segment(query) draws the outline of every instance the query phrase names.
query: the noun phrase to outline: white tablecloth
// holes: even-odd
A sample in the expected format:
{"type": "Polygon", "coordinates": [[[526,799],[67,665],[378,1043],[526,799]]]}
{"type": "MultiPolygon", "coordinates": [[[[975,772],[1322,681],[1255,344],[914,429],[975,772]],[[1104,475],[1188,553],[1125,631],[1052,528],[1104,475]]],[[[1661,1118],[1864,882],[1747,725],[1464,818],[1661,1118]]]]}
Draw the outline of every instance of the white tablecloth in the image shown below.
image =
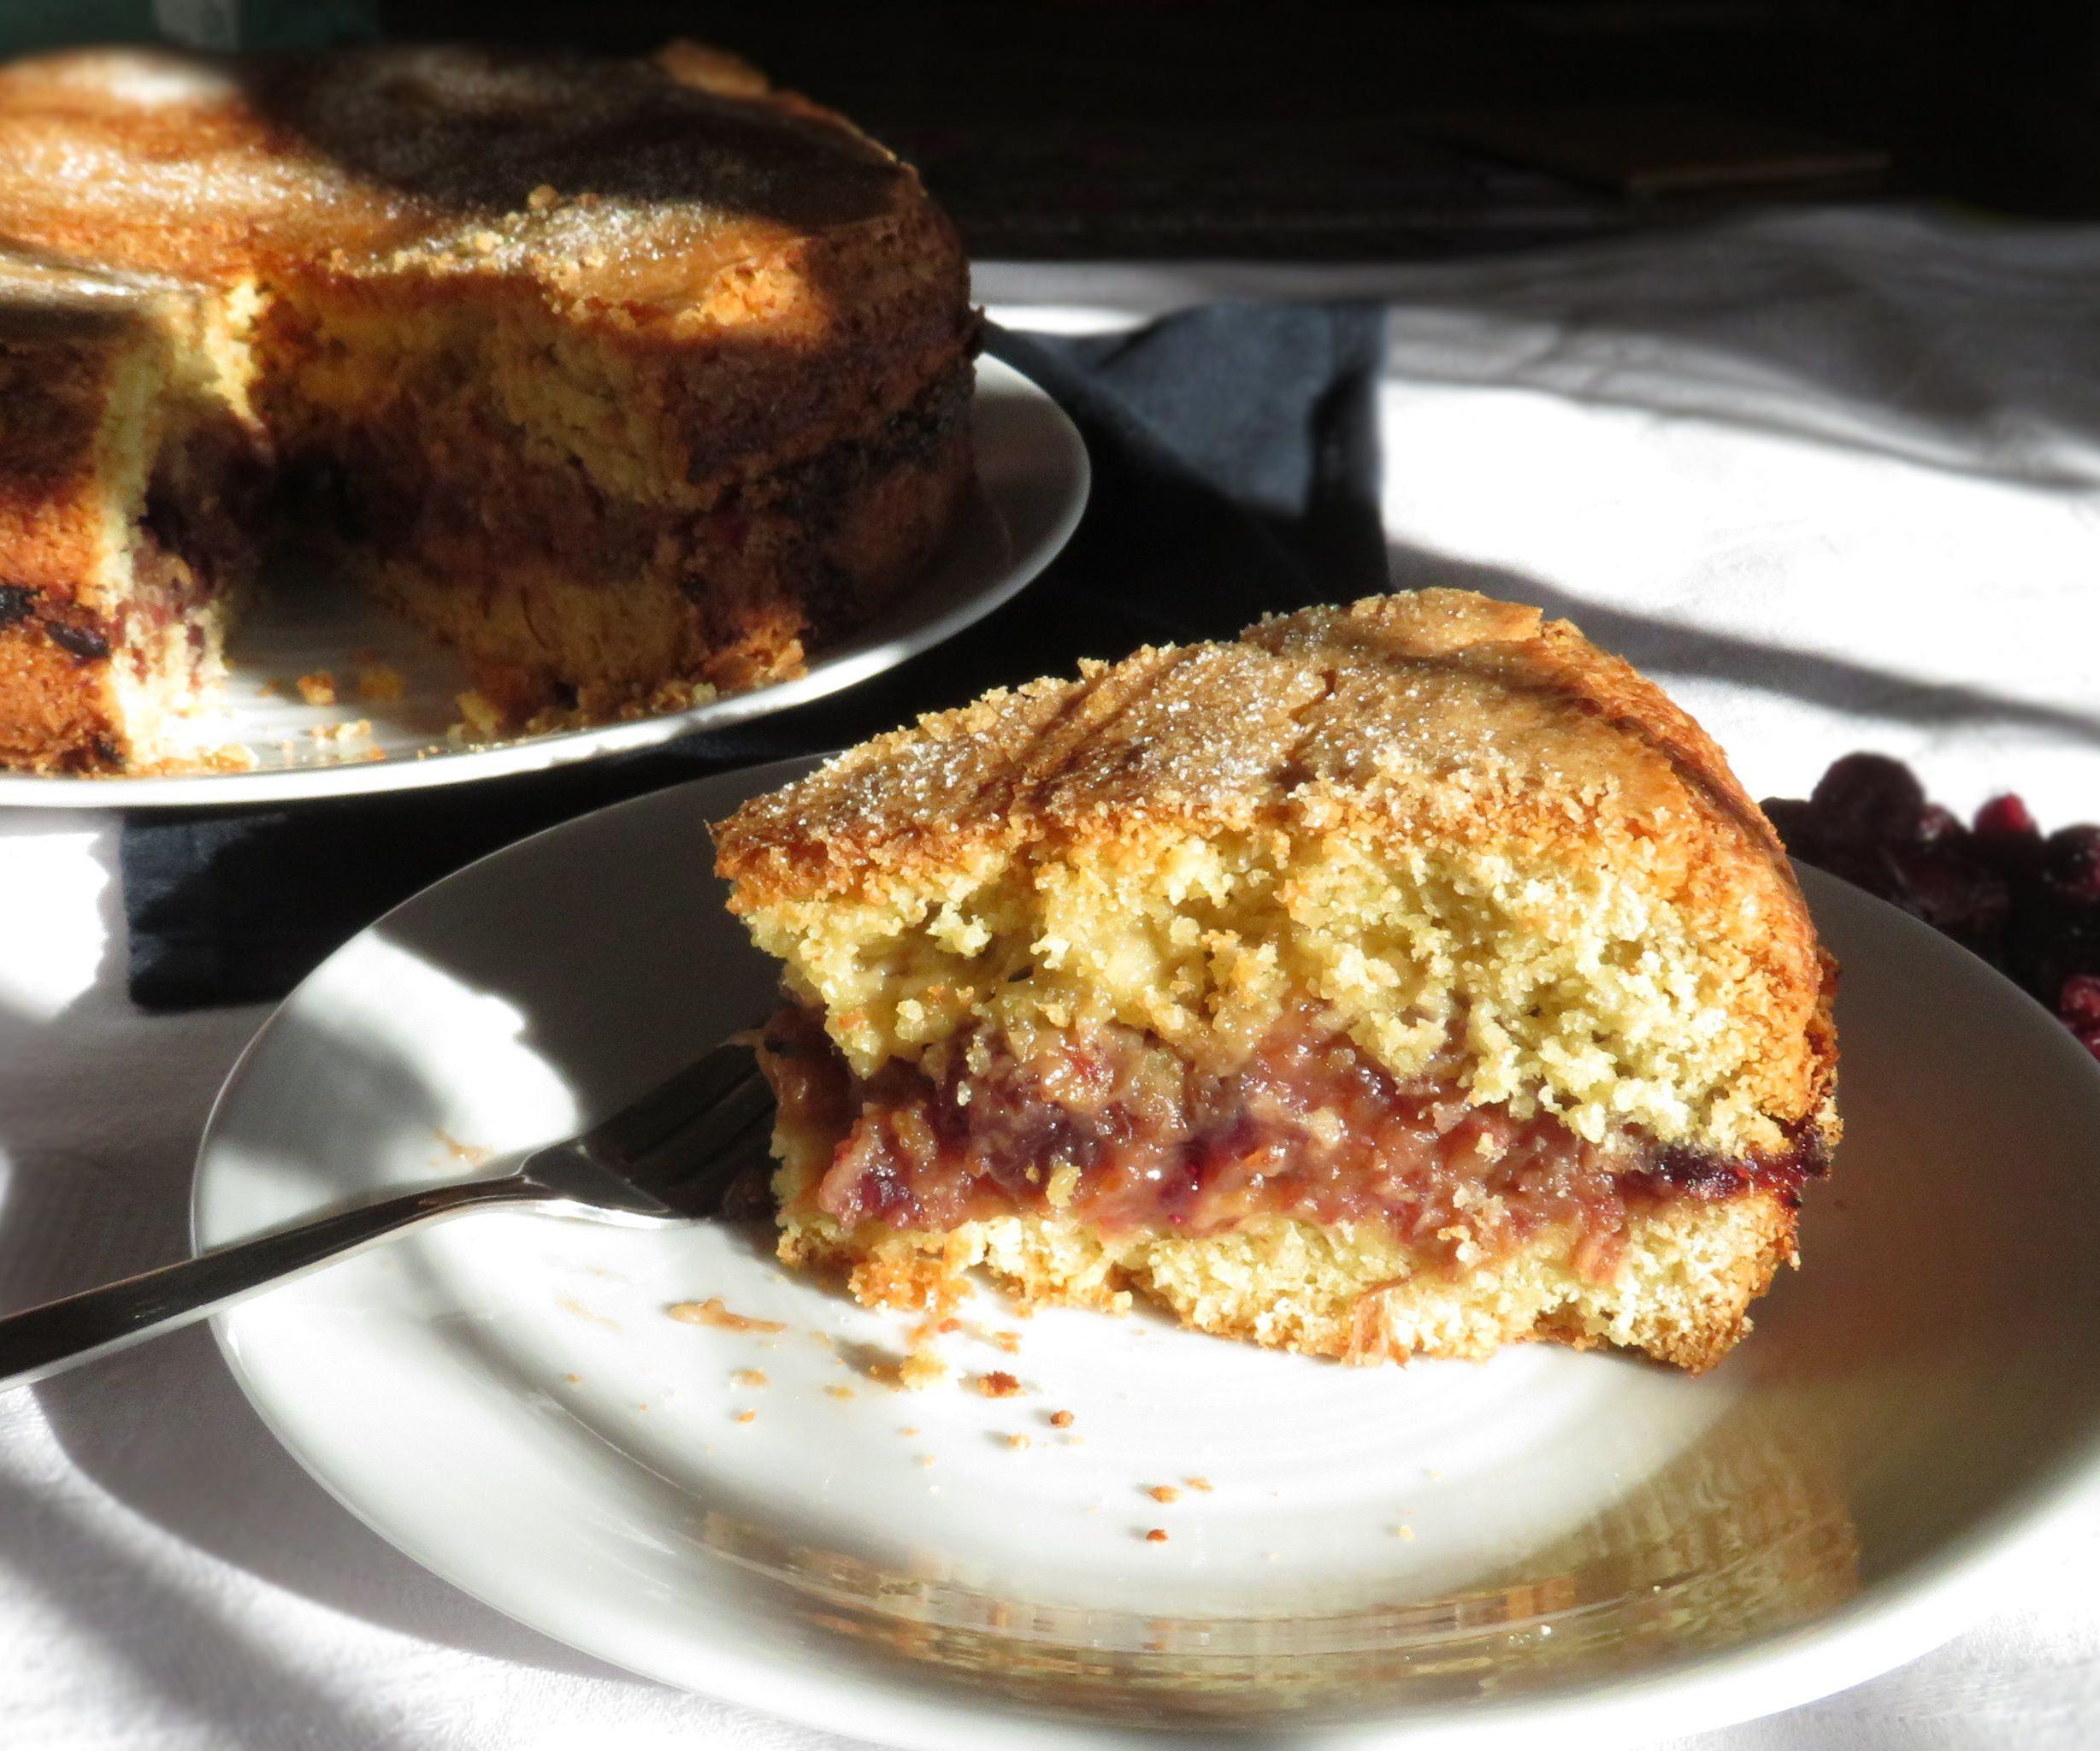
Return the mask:
{"type": "MultiPolygon", "coordinates": [[[[1395,581],[1450,579],[1545,604],[1655,673],[1719,736],[1754,794],[1802,793],[1834,753],[1871,746],[1913,759],[1935,793],[1959,807],[2016,787],[2049,823],[2100,811],[2100,233],[1913,215],[1820,213],[1479,264],[1399,270],[985,268],[979,289],[1000,316],[1039,326],[1105,328],[1208,296],[1353,296],[1391,306],[1392,364],[1381,392],[1386,522],[1395,581]]],[[[0,1400],[0,1743],[39,1748],[707,1746],[814,1749],[847,1742],[648,1684],[546,1641],[423,1573],[345,1514],[277,1448],[230,1382],[201,1329],[0,1400]]],[[[182,1248],[190,1155],[213,1092],[262,1011],[142,1018],[126,1004],[113,822],[101,816],[0,812],[0,1303],[17,1306],[175,1257],[182,1248]]],[[[2085,1581],[2100,1556],[2100,1511],[2065,1531],[2019,1595],[1942,1651],[1838,1697],[1772,1721],[1677,1742],[1683,1751],[2086,1746],[2100,1742],[2100,1611],[2085,1581]]]]}

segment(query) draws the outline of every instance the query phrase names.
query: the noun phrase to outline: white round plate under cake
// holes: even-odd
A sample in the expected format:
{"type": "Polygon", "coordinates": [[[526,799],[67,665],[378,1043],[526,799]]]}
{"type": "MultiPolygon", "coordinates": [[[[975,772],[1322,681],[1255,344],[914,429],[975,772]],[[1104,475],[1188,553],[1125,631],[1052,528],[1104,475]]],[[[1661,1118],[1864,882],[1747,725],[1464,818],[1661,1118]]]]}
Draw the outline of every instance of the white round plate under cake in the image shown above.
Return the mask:
{"type": "Polygon", "coordinates": [[[224,695],[182,727],[198,753],[233,744],[248,749],[254,769],[116,777],[0,773],[0,806],[97,807],[198,806],[301,800],[428,787],[523,773],[652,746],[690,733],[722,728],[847,688],[919,654],[993,611],[1037,575],[1070,538],[1087,500],[1090,474],[1083,440],[1055,401],[1020,372],[995,359],[980,358],[971,410],[976,479],[956,528],[923,579],[864,629],[816,657],[799,677],[646,719],[477,745],[450,737],[469,679],[456,657],[354,590],[317,588],[292,578],[262,596],[233,636],[224,695]],[[355,677],[373,669],[399,679],[398,699],[360,698],[355,677]],[[298,679],[320,673],[336,681],[337,702],[309,705],[295,688],[298,679]]]}
{"type": "MultiPolygon", "coordinates": [[[[922,1748],[1134,1743],[1169,1728],[1295,1746],[1494,1740],[1586,1727],[1623,1742],[1757,1716],[1836,1690],[1920,1653],[1978,1616],[2055,1514],[2100,1471],[2099,1068],[2037,1005],[1923,924],[1814,871],[1805,872],[1820,929],[1843,962],[1843,1148],[1805,1214],[1805,1270],[1779,1282],[1738,1352],[1696,1380],[1623,1357],[1525,1346],[1486,1363],[1352,1369],[1196,1336],[1152,1318],[1056,1311],[1021,1321],[988,1290],[939,1341],[951,1372],[918,1392],[888,1383],[911,1324],[780,1268],[764,1233],[720,1223],[638,1231],[507,1213],[469,1216],[307,1277],[220,1316],[223,1352],[270,1428],[343,1504],[420,1562],[540,1630],[637,1671],[844,1732],[922,1748]],[[730,1321],[689,1324],[666,1309],[712,1299],[730,1321]],[[972,1388],[995,1371],[1015,1377],[1011,1396],[972,1388]]],[[[201,1147],[195,1238],[208,1247],[353,1199],[462,1172],[461,1151],[517,1152],[611,1111],[770,1004],[776,977],[722,908],[705,824],[799,764],[706,779],[575,820],[469,867],[381,920],[318,969],[264,1028],[229,1080],[201,1147]]]]}

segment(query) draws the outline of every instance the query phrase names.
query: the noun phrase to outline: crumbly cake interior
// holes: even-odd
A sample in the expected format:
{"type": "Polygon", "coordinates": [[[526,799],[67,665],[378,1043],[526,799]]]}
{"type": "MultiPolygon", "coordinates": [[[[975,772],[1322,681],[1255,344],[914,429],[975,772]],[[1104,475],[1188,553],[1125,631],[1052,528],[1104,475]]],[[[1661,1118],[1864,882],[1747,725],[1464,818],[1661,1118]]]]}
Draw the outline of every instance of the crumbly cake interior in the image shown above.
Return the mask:
{"type": "MultiPolygon", "coordinates": [[[[608,717],[796,673],[811,646],[861,622],[921,569],[951,523],[971,472],[966,420],[977,333],[960,245],[908,168],[843,121],[725,57],[687,46],[658,65],[437,49],[230,60],[146,51],[86,50],[0,69],[0,257],[20,279],[94,267],[153,283],[151,319],[170,339],[137,355],[166,506],[215,498],[174,478],[215,466],[181,457],[198,396],[272,463],[278,492],[271,522],[358,574],[380,598],[461,651],[493,726],[516,728],[541,711],[608,717]]],[[[161,510],[147,520],[144,597],[178,604],[181,582],[159,557],[216,516],[161,510]]],[[[124,764],[133,752],[75,740],[53,763],[124,764]]],[[[207,646],[218,640],[216,610],[189,615],[207,646]]],[[[98,738],[152,741],[143,717],[98,738]]],[[[172,647],[162,691],[183,690],[172,647]]]]}
{"type": "Polygon", "coordinates": [[[923,721],[743,810],[718,832],[722,866],[755,941],[783,961],[789,1001],[766,1030],[763,1061],[778,1093],[783,1256],[845,1267],[864,1299],[912,1303],[953,1294],[959,1271],[984,1265],[1030,1298],[1112,1305],[1136,1289],[1204,1328],[1334,1355],[1474,1354],[1527,1335],[1632,1344],[1689,1368],[1709,1365],[1747,1329],[1746,1307],[1793,1253],[1796,1209],[1836,1139],[1829,977],[1787,865],[1708,741],[1646,683],[1534,612],[1448,591],[1270,622],[1236,646],[1152,652],[923,721]]]}
{"type": "Polygon", "coordinates": [[[249,573],[247,529],[260,476],[257,436],[224,374],[222,355],[199,333],[195,306],[175,288],[47,269],[27,273],[0,261],[0,445],[15,479],[0,510],[0,688],[50,705],[45,713],[0,716],[0,759],[32,763],[54,746],[101,762],[130,763],[160,745],[169,725],[219,678],[227,620],[249,573]],[[47,687],[37,684],[53,670],[92,675],[91,686],[47,687]]]}

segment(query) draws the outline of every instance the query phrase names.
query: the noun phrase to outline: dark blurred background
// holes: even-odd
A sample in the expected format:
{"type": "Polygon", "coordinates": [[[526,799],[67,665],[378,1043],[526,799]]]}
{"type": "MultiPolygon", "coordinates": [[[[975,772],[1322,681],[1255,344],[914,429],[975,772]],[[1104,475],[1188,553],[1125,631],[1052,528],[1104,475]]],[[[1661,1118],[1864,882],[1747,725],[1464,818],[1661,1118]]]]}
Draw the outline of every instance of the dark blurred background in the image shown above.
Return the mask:
{"type": "Polygon", "coordinates": [[[1341,259],[1440,255],[1680,221],[1745,203],[1924,196],[2028,215],[2100,215],[2100,5],[1991,0],[1549,0],[1510,4],[1229,0],[783,0],[770,6],[664,0],[547,7],[478,0],[0,0],[0,41],[10,46],[157,33],[261,46],[385,36],[472,38],[640,51],[676,35],[711,39],[850,115],[918,163],[981,256],[1045,258],[1196,255],[1341,259]]]}
{"type": "Polygon", "coordinates": [[[2034,215],[2100,214],[2100,5],[1988,0],[1539,0],[1522,4],[1276,3],[1276,0],[780,0],[771,6],[660,0],[542,8],[498,0],[32,0],[0,4],[9,45],[158,32],[264,45],[361,37],[466,38],[640,51],[681,34],[718,42],[854,118],[918,163],[982,256],[1056,258],[1198,254],[1340,259],[1443,254],[1679,221],[1742,203],[1924,196],[2034,215]]]}

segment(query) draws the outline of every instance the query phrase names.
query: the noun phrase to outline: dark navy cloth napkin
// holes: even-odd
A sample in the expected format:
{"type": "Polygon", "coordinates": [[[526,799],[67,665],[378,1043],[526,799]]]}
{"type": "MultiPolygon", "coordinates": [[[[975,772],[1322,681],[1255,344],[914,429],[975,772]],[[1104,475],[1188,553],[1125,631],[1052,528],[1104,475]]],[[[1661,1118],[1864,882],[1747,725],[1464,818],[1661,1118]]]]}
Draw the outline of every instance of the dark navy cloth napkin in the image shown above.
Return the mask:
{"type": "Polygon", "coordinates": [[[987,349],[1033,377],[1061,403],[1084,433],[1094,469],[1093,496],[1075,539],[1040,580],[985,622],[863,687],[720,733],[695,735],[646,752],[540,774],[392,794],[285,805],[129,811],[121,848],[133,1000],[149,1011],[240,1003],[279,997],[336,946],[400,900],[473,858],[563,819],[661,786],[742,765],[838,747],[999,685],[1070,670],[1082,656],[1116,658],[1141,644],[1230,635],[1262,613],[1372,593],[1385,584],[1373,400],[1383,346],[1383,314],[1373,306],[1226,304],[1200,308],[1125,335],[1057,338],[994,330],[987,349]]]}

